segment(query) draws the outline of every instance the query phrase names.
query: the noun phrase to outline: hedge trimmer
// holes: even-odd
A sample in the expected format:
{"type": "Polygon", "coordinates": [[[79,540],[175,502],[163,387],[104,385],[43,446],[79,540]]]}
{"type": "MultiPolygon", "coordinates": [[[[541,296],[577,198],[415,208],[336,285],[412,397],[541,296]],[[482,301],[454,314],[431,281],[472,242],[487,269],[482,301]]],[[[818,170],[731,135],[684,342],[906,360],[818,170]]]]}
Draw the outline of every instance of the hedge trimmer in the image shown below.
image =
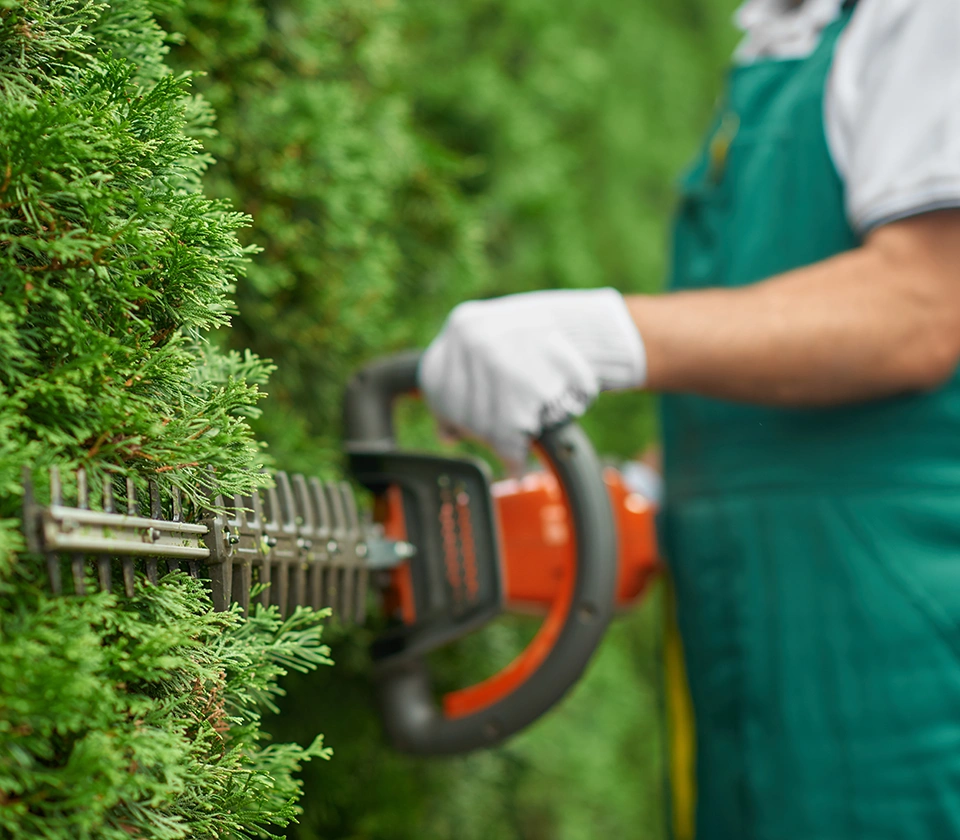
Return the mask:
{"type": "Polygon", "coordinates": [[[351,484],[276,473],[275,486],[249,496],[215,500],[208,511],[188,509],[175,489],[165,498],[152,483],[144,499],[129,480],[121,493],[109,482],[93,491],[81,470],[72,478],[69,504],[57,470],[50,471],[50,501],[40,505],[27,475],[24,526],[31,551],[44,557],[53,591],[122,588],[131,595],[137,573],[156,583],[162,571],[182,568],[209,581],[216,610],[235,602],[248,611],[252,596],[287,613],[298,606],[329,607],[342,623],[364,623],[368,604],[375,604],[388,623],[373,645],[383,724],[396,748],[420,754],[455,754],[495,744],[526,726],[552,707],[578,679],[616,610],[628,607],[641,596],[657,565],[652,506],[627,490],[617,470],[602,468],[586,436],[573,422],[544,433],[534,447],[547,469],[520,478],[492,483],[486,466],[479,460],[406,452],[396,444],[391,416],[395,398],[415,390],[418,354],[403,354],[369,365],[349,383],[345,400],[346,446],[352,478],[372,493],[373,505],[362,516],[351,484]],[[435,700],[426,655],[478,629],[505,611],[543,613],[543,623],[527,648],[498,674],[435,700]]]}

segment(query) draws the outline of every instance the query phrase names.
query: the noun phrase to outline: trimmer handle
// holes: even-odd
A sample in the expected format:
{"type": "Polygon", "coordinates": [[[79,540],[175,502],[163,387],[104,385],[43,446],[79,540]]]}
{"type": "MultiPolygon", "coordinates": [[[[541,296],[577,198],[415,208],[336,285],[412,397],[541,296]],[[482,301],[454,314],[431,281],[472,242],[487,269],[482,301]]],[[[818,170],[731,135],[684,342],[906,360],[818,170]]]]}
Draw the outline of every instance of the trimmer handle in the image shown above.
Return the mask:
{"type": "Polygon", "coordinates": [[[371,448],[396,449],[392,411],[395,398],[418,391],[417,374],[421,351],[407,351],[377,360],[356,373],[347,384],[344,407],[345,433],[348,446],[356,444],[371,448]]]}
{"type": "MultiPolygon", "coordinates": [[[[382,715],[388,735],[398,749],[419,754],[456,754],[494,745],[527,726],[555,705],[579,678],[613,617],[617,574],[617,537],[608,493],[603,481],[601,466],[589,440],[577,425],[568,423],[543,433],[536,446],[560,482],[574,532],[577,559],[561,585],[544,621],[530,645],[506,669],[478,684],[446,695],[441,706],[436,703],[424,654],[429,651],[421,642],[413,650],[381,657],[377,669],[382,715]]],[[[348,450],[357,464],[369,463],[371,450],[396,451],[391,415],[393,398],[415,389],[419,353],[409,353],[375,362],[359,373],[348,386],[345,409],[348,450]]],[[[379,484],[368,468],[357,478],[375,490],[379,484]]],[[[438,647],[450,640],[450,633],[437,635],[438,647]]],[[[430,563],[430,558],[415,556],[412,563],[430,563]]],[[[494,533],[488,543],[496,548],[498,540],[494,533]]],[[[499,553],[495,551],[493,561],[499,566],[499,553]]],[[[499,586],[500,569],[494,575],[499,586]]]]}

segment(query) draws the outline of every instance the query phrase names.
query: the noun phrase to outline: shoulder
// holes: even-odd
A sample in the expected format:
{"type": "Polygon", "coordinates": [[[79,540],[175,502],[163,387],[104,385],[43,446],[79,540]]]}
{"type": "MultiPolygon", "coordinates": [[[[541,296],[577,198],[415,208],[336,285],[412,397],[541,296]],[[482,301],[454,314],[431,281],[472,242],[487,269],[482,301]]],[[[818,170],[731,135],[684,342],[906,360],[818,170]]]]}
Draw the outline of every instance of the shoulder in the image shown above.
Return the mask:
{"type": "Polygon", "coordinates": [[[850,23],[838,43],[835,61],[835,74],[847,74],[849,82],[854,83],[869,74],[871,67],[887,58],[908,55],[918,58],[925,50],[949,47],[952,57],[956,59],[960,21],[960,0],[859,0],[850,23]]]}
{"type": "Polygon", "coordinates": [[[882,222],[943,205],[953,206],[960,197],[960,60],[960,0],[860,0],[849,24],[838,42],[826,93],[825,110],[827,137],[838,169],[848,188],[848,215],[860,233],[882,222]]]}
{"type": "Polygon", "coordinates": [[[821,31],[838,17],[843,6],[843,0],[805,0],[801,4],[787,0],[748,0],[740,6],[735,15],[735,23],[744,35],[733,59],[738,63],[748,63],[761,59],[789,59],[806,57],[815,49],[820,39],[821,31]]]}

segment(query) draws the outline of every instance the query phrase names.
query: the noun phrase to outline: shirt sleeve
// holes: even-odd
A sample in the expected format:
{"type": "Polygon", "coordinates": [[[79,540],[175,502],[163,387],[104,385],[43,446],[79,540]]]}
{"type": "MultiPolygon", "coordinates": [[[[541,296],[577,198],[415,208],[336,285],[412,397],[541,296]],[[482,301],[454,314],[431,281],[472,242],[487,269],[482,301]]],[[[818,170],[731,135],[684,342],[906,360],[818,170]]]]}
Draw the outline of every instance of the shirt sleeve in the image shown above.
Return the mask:
{"type": "Polygon", "coordinates": [[[861,235],[882,224],[937,209],[960,207],[960,0],[861,0],[838,45],[826,91],[825,114],[827,137],[836,166],[845,183],[848,219],[861,235]]]}

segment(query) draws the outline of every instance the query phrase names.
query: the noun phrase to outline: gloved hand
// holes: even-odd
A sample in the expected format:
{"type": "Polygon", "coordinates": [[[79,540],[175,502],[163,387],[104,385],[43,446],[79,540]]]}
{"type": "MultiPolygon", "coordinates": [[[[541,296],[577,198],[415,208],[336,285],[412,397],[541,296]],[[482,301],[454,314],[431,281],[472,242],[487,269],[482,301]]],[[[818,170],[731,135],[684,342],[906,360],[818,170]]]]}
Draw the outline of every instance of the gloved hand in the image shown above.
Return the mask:
{"type": "Polygon", "coordinates": [[[454,309],[441,332],[422,356],[418,379],[425,399],[443,426],[457,435],[473,435],[491,444],[513,469],[523,465],[531,442],[546,428],[582,414],[600,391],[642,387],[646,378],[646,356],[643,343],[620,293],[613,289],[547,291],[513,295],[493,300],[464,303],[454,309]]]}

